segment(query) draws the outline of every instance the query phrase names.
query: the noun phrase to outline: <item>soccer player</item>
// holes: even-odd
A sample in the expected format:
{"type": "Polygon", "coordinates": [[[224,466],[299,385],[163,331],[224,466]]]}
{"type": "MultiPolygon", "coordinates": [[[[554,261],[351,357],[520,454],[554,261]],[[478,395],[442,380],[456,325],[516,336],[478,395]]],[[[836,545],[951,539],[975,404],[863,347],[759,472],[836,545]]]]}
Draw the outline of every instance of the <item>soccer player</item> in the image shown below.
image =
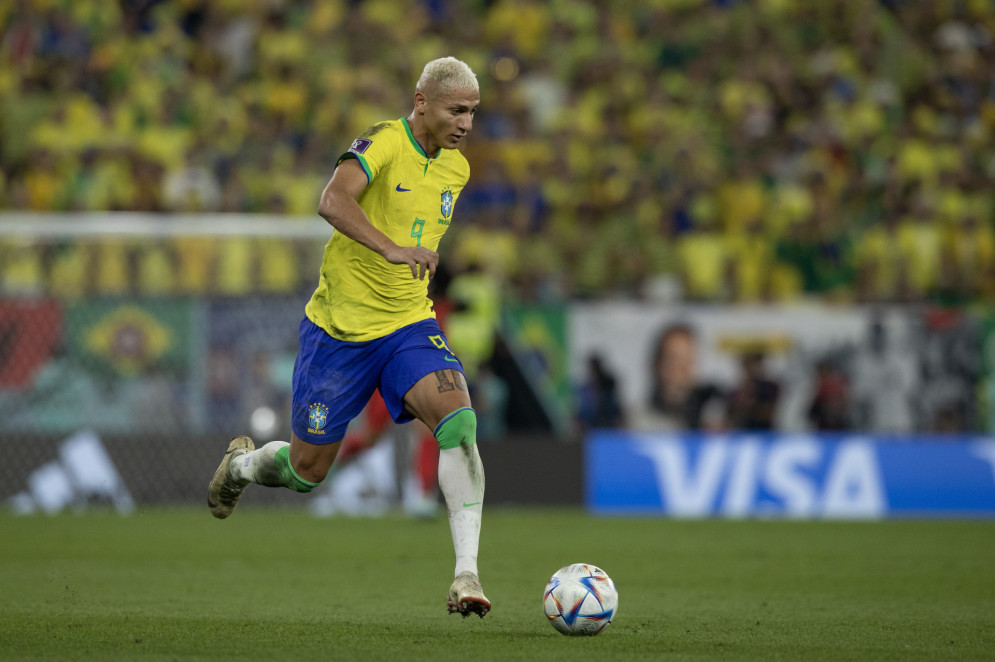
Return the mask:
{"type": "Polygon", "coordinates": [[[318,286],[305,308],[299,334],[300,346],[293,377],[291,442],[273,441],[256,450],[250,437],[234,437],[209,487],[208,503],[215,518],[226,518],[232,513],[245,487],[252,483],[310,493],[320,484],[334,462],[349,421],[358,415],[378,387],[394,420],[401,422],[419,418],[433,433],[440,446],[439,483],[446,502],[456,558],[455,577],[446,600],[450,613],[485,615],[491,609],[478,580],[477,556],[485,478],[476,443],[476,421],[461,363],[451,350],[436,320],[426,288],[438,265],[437,246],[451,222],[455,203],[469,176],[469,165],[458,149],[471,128],[480,100],[476,76],[463,61],[450,57],[429,61],[416,84],[413,109],[408,117],[377,123],[360,135],[340,158],[320,198],[318,213],[335,229],[324,250],[318,286]]]}

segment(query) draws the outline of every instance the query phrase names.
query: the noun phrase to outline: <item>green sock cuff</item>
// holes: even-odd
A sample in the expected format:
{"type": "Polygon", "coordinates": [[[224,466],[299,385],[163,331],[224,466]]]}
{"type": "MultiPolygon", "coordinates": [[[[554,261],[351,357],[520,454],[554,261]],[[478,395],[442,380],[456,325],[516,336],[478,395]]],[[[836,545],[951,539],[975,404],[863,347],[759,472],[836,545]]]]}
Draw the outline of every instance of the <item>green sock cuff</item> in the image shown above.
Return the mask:
{"type": "Polygon", "coordinates": [[[321,484],[308,481],[300,477],[293,468],[289,458],[289,445],[282,447],[275,452],[274,459],[277,467],[283,480],[285,486],[292,490],[305,493],[310,492],[321,484]]]}
{"type": "Polygon", "coordinates": [[[463,445],[471,445],[476,444],[476,428],[477,422],[474,410],[468,406],[456,410],[445,416],[436,427],[434,433],[441,449],[445,450],[459,447],[463,445]]]}

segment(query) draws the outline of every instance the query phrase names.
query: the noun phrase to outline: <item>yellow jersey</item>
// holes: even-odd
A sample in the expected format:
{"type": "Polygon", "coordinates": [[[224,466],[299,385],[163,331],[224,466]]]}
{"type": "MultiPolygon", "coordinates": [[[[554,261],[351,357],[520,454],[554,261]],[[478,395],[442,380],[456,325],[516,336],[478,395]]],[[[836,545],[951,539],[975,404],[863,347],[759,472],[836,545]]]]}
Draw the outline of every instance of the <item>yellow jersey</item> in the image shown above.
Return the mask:
{"type": "MultiPolygon", "coordinates": [[[[450,224],[456,200],[469,178],[469,163],[458,150],[442,148],[435,157],[429,157],[413,136],[407,120],[402,118],[375,124],[364,132],[338,160],[337,165],[347,158],[355,158],[366,173],[369,183],[357,199],[372,224],[400,246],[422,246],[435,251],[450,224]]],[[[427,294],[428,279],[420,280],[413,278],[408,264],[390,264],[380,254],[335,231],[324,249],[319,283],[305,309],[307,317],[335,338],[343,341],[358,342],[379,338],[410,324],[436,317],[427,294]]]]}

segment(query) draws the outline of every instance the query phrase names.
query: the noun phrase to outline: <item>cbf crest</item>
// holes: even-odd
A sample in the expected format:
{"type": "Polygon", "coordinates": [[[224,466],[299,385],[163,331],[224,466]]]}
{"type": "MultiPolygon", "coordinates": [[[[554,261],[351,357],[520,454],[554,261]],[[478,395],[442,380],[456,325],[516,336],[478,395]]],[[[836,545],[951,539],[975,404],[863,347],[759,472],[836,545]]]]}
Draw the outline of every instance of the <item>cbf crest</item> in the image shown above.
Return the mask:
{"type": "Polygon", "coordinates": [[[441,198],[441,214],[444,220],[448,221],[452,215],[454,202],[454,198],[450,189],[447,188],[442,191],[441,198]]]}
{"type": "Polygon", "coordinates": [[[328,407],[321,403],[314,403],[309,406],[308,414],[309,428],[308,432],[312,434],[324,434],[323,429],[327,422],[328,407]]]}

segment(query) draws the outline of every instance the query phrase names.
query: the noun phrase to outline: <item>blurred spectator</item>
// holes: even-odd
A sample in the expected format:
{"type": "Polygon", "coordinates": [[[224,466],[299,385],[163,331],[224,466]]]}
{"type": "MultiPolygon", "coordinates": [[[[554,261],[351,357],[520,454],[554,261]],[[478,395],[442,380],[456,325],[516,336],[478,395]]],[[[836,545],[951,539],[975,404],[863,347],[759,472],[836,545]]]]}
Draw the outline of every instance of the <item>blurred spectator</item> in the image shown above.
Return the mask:
{"type": "Polygon", "coordinates": [[[468,383],[472,386],[476,379],[478,367],[485,364],[494,351],[495,335],[500,320],[501,308],[499,285],[494,279],[474,263],[465,271],[453,276],[446,291],[446,295],[455,305],[446,317],[446,333],[452,349],[461,359],[468,383]]]}
{"type": "Polygon", "coordinates": [[[221,206],[221,187],[210,164],[205,162],[200,150],[192,148],[187,152],[184,164],[170,170],[165,175],[163,182],[163,196],[166,207],[171,211],[196,212],[219,211],[221,206]]]}
{"type": "Polygon", "coordinates": [[[985,223],[982,219],[991,218],[992,210],[984,208],[984,203],[976,199],[965,201],[964,206],[948,223],[944,230],[941,264],[943,271],[944,290],[953,303],[964,303],[979,299],[991,301],[995,292],[995,227],[990,223],[985,223]]]}
{"type": "Polygon", "coordinates": [[[831,358],[823,358],[816,362],[813,393],[806,414],[814,429],[820,431],[840,431],[850,429],[850,404],[849,385],[846,375],[831,358]]]}
{"type": "Polygon", "coordinates": [[[584,429],[597,428],[615,428],[624,426],[624,417],[619,394],[616,376],[604,365],[603,357],[592,353],[587,360],[587,372],[584,382],[581,384],[577,400],[577,416],[584,429]]]}
{"type": "Polygon", "coordinates": [[[872,318],[869,324],[866,342],[853,359],[851,377],[854,412],[854,427],[867,431],[887,433],[904,433],[913,430],[915,421],[911,397],[914,385],[911,357],[903,357],[900,349],[893,338],[889,336],[888,328],[882,319],[872,318]]]}
{"type": "Polygon", "coordinates": [[[740,358],[741,374],[739,380],[728,395],[728,407],[727,414],[730,426],[742,430],[761,430],[768,431],[774,429],[774,418],[780,395],[780,385],[766,374],[765,354],[761,351],[748,351],[740,358]]]}
{"type": "Polygon", "coordinates": [[[861,239],[855,253],[856,285],[856,297],[859,301],[877,303],[891,301],[896,302],[906,300],[908,291],[906,271],[896,250],[898,229],[898,220],[895,215],[889,214],[879,221],[875,221],[861,239]]]}
{"type": "Polygon", "coordinates": [[[474,404],[474,409],[478,417],[477,432],[478,439],[484,441],[493,441],[503,439],[507,433],[506,412],[509,397],[508,386],[504,379],[496,374],[489,359],[478,366],[473,383],[469,385],[474,404]]]}
{"type": "Polygon", "coordinates": [[[774,247],[765,232],[760,218],[756,217],[744,222],[741,232],[726,237],[725,243],[729,254],[729,280],[733,300],[739,302],[771,301],[772,295],[772,273],[771,265],[774,260],[774,247]]]}
{"type": "Polygon", "coordinates": [[[693,227],[676,239],[676,247],[678,263],[677,274],[681,282],[684,298],[690,301],[726,301],[730,295],[732,266],[728,249],[728,244],[716,229],[712,218],[707,215],[700,215],[695,221],[693,227]]]}
{"type": "Polygon", "coordinates": [[[900,220],[897,235],[897,245],[891,248],[898,254],[898,258],[906,275],[904,279],[908,284],[910,297],[915,301],[924,300],[929,293],[939,290],[940,281],[942,245],[941,240],[941,225],[936,215],[933,201],[924,191],[920,191],[913,198],[909,215],[900,220]]]}
{"type": "Polygon", "coordinates": [[[946,433],[956,433],[979,429],[978,413],[979,409],[978,384],[983,382],[984,362],[977,359],[983,353],[984,335],[975,319],[955,309],[937,309],[925,313],[920,327],[916,355],[919,359],[918,371],[921,385],[916,397],[917,428],[946,433]]]}

